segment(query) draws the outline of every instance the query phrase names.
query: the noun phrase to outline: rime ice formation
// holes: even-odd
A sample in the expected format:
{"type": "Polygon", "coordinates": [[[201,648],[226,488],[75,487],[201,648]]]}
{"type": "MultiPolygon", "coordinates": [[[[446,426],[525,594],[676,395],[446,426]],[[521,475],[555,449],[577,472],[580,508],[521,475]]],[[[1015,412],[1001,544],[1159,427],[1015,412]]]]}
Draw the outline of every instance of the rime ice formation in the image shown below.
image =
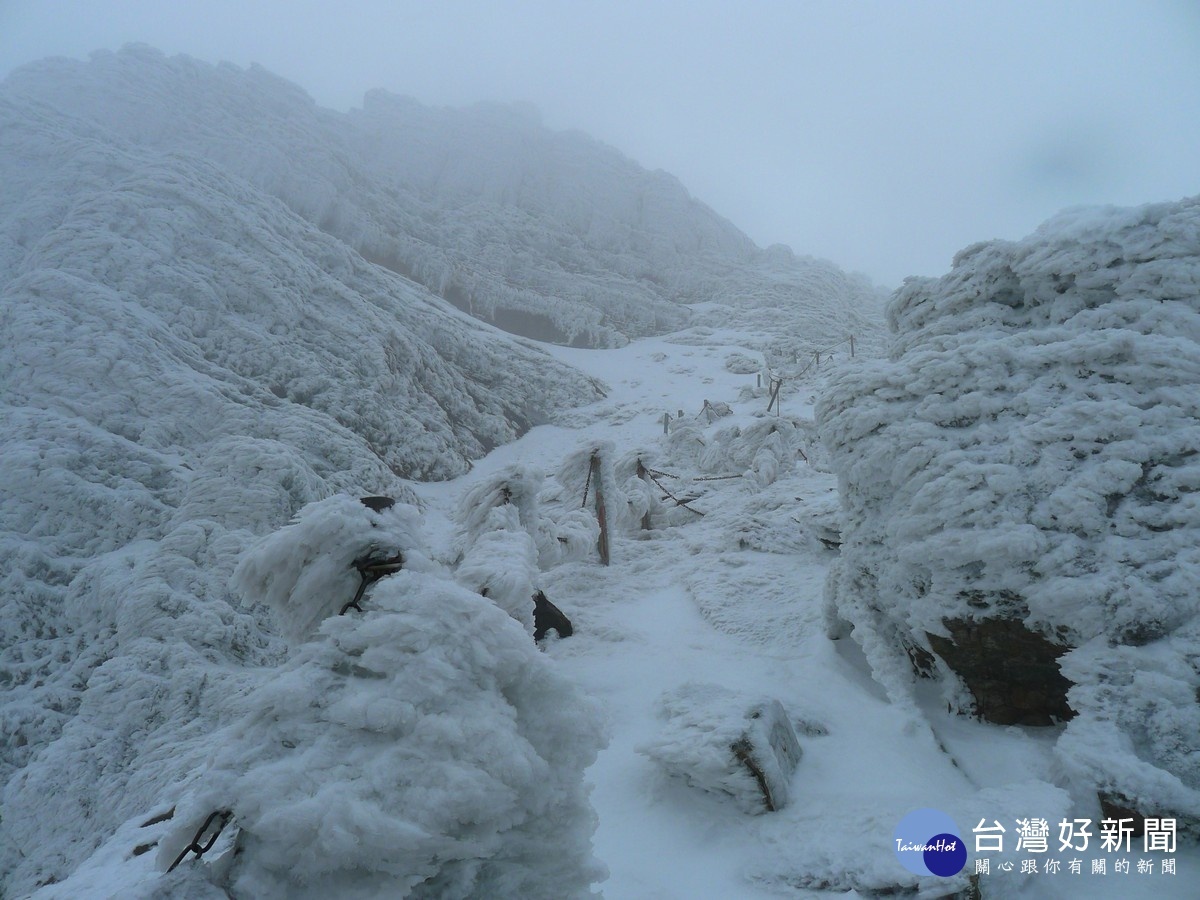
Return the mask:
{"type": "Polygon", "coordinates": [[[287,526],[267,537],[240,558],[231,585],[252,605],[261,603],[269,609],[279,632],[295,647],[311,639],[323,622],[340,611],[355,597],[361,581],[354,561],[373,552],[389,559],[399,554],[405,569],[429,569],[422,557],[423,542],[419,512],[412,505],[398,504],[383,510],[372,510],[355,497],[337,495],[304,506],[287,526]]]}
{"type": "MultiPolygon", "coordinates": [[[[761,251],[675,183],[578,134],[554,134],[510,108],[438,111],[376,93],[350,115],[319,109],[299,89],[268,74],[131,49],[80,63],[56,59],[27,67],[0,84],[0,891],[6,896],[217,896],[226,875],[247,895],[296,894],[300,877],[315,891],[373,894],[414,877],[413,893],[556,896],[584,893],[600,874],[587,843],[594,823],[579,777],[598,744],[596,720],[555,669],[556,642],[537,655],[523,597],[539,583],[581,623],[570,649],[595,621],[570,573],[594,567],[598,528],[592,507],[580,508],[591,450],[604,449],[601,481],[616,538],[654,551],[661,530],[699,517],[662,499],[636,468],[644,438],[609,443],[634,417],[628,398],[603,404],[601,383],[556,360],[588,356],[514,337],[477,320],[564,343],[619,346],[632,336],[690,326],[655,346],[694,362],[735,345],[746,359],[798,359],[871,325],[877,291],[863,281],[779,247],[761,251]],[[556,485],[521,463],[500,474],[516,489],[511,510],[494,505],[497,481],[469,493],[456,537],[421,554],[431,516],[417,517],[417,499],[441,501],[443,488],[409,482],[453,479],[514,438],[562,440],[546,421],[585,432],[556,485]],[[206,862],[163,875],[161,863],[216,806],[232,808],[245,853],[223,876],[206,862]],[[405,571],[371,586],[361,613],[336,614],[358,585],[353,559],[376,543],[405,550],[405,571]],[[386,520],[356,501],[363,494],[396,497],[396,516],[386,520]],[[425,807],[413,786],[438,760],[425,807]]],[[[686,462],[712,437],[703,472],[742,477],[754,500],[710,516],[706,542],[732,522],[731,554],[745,543],[792,551],[793,480],[809,476],[792,457],[815,452],[800,419],[746,415],[719,435],[679,424],[661,449],[686,462]]],[[[800,627],[792,590],[765,584],[794,563],[763,570],[679,573],[724,633],[792,639],[800,627]],[[750,574],[764,614],[741,603],[750,574]]],[[[677,400],[710,374],[654,364],[677,400]]],[[[555,472],[563,450],[537,462],[555,472]]],[[[815,556],[801,586],[817,583],[815,556]]]]}
{"type": "MultiPolygon", "coordinates": [[[[277,618],[308,627],[292,633],[302,643],[283,666],[260,673],[240,719],[213,736],[214,752],[178,806],[176,831],[186,838],[211,810],[229,808],[241,832],[242,850],[225,879],[232,894],[259,897],[449,897],[584,896],[604,871],[590,857],[594,821],[582,777],[602,743],[596,712],[579,691],[536,649],[527,631],[496,604],[458,585],[427,560],[416,509],[402,504],[377,513],[366,510],[355,498],[333,497],[304,508],[295,521],[246,553],[235,580],[250,600],[268,602],[277,618]],[[350,585],[336,582],[355,550],[374,544],[402,549],[406,568],[374,584],[362,613],[335,614],[350,585]]],[[[160,854],[173,857],[180,840],[165,839],[160,854]]]]}
{"type": "MultiPolygon", "coordinates": [[[[421,287],[368,262],[255,186],[194,153],[141,145],[51,103],[21,95],[6,82],[0,92],[0,551],[0,778],[6,782],[0,868],[18,896],[37,878],[61,877],[87,856],[96,837],[158,802],[164,789],[197,763],[210,732],[224,720],[251,667],[278,661],[282,647],[261,610],[240,603],[227,586],[239,554],[254,538],[280,525],[305,504],[339,491],[407,497],[404,478],[446,478],[467,470],[469,462],[561,409],[598,397],[598,384],[448,307],[421,287]],[[61,789],[64,777],[89,785],[86,801],[61,789]]],[[[159,97],[164,118],[182,101],[159,97]]],[[[146,113],[127,125],[150,129],[154,118],[146,113]]]]}
{"type": "MultiPolygon", "coordinates": [[[[47,808],[45,799],[22,796],[31,780],[18,775],[6,816],[6,838],[19,860],[7,884],[17,893],[39,883],[51,899],[118,894],[136,898],[171,896],[349,897],[593,896],[589,885],[605,875],[590,846],[595,820],[582,774],[604,741],[595,705],[536,648],[528,632],[493,602],[460,586],[427,555],[418,510],[402,502],[376,512],[349,495],[337,495],[306,505],[292,522],[244,551],[232,581],[249,606],[266,605],[292,644],[278,664],[243,669],[223,704],[223,717],[163,743],[162,751],[203,743],[205,752],[135,754],[140,811],[120,824],[102,819],[84,839],[67,842],[69,821],[33,822],[28,812],[47,808]],[[337,613],[354,586],[352,556],[368,547],[400,549],[405,568],[375,583],[355,612],[337,613]],[[226,834],[202,864],[182,851],[215,812],[227,817],[226,834]],[[114,825],[117,833],[76,871],[46,877],[48,849],[93,851],[114,825]],[[155,783],[159,799],[145,805],[155,783]]],[[[105,790],[112,775],[84,784],[39,767],[32,779],[43,791],[81,798],[113,817],[126,808],[105,790]]],[[[199,696],[227,691],[234,681],[213,679],[176,647],[171,663],[200,679],[167,716],[200,714],[199,696]]],[[[114,711],[96,727],[133,726],[126,753],[143,738],[145,704],[137,703],[123,716],[114,711]]]]}
{"type": "Polygon", "coordinates": [[[880,681],[898,698],[910,676],[910,659],[961,675],[976,711],[993,721],[1042,724],[1074,714],[1057,744],[1060,760],[1075,779],[1148,815],[1200,816],[1200,617],[1200,200],[1064,213],[1023,241],[977,244],[959,254],[950,273],[937,280],[908,280],[887,310],[893,335],[888,357],[837,377],[818,410],[821,431],[839,474],[845,524],[840,558],[831,572],[829,594],[836,616],[852,625],[880,681]]]}
{"type": "Polygon", "coordinates": [[[615,346],[634,336],[673,330],[688,323],[723,324],[746,319],[748,309],[771,320],[762,337],[787,347],[818,348],[856,332],[873,334],[881,295],[879,289],[825,261],[798,257],[781,245],[761,251],[737,228],[691,197],[675,178],[662,171],[649,172],[611,148],[578,132],[551,132],[526,107],[485,104],[463,110],[427,108],[410,99],[373,90],[360,109],[344,114],[318,107],[301,89],[257,67],[215,66],[133,45],[117,53],[96,53],[86,64],[57,58],[17,69],[4,84],[8,96],[44,103],[141,150],[202,159],[283,202],[291,211],[370,261],[420,283],[460,308],[506,330],[538,339],[584,346],[615,346]],[[805,333],[789,335],[800,313],[809,325],[805,333]],[[697,314],[683,304],[713,304],[697,314]]]}
{"type": "Polygon", "coordinates": [[[801,753],[792,725],[779,702],[770,698],[742,696],[716,684],[688,683],[665,693],[660,700],[660,711],[665,723],[660,736],[636,749],[654,761],[669,775],[680,777],[695,788],[729,797],[745,812],[755,814],[782,809],[789,800],[789,782],[801,753]]]}

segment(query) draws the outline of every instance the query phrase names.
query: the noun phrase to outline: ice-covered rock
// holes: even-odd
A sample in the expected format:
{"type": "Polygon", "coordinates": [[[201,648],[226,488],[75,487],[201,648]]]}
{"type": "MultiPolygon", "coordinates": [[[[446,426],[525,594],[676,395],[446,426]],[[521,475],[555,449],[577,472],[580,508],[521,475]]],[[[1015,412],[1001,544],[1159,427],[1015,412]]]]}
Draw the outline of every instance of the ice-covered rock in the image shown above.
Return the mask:
{"type": "Polygon", "coordinates": [[[1075,713],[1057,746],[1071,776],[1148,813],[1200,816],[1200,706],[1200,640],[1200,199],[1128,209],[1079,210],[1062,214],[1022,241],[979,244],[964,250],[943,278],[907,281],[887,310],[893,337],[887,358],[841,372],[817,409],[821,431],[839,475],[845,519],[841,555],[831,572],[828,593],[837,615],[852,626],[879,679],[898,700],[904,698],[912,660],[958,674],[974,696],[976,712],[995,721],[1049,724],[1075,713]]]}
{"type": "Polygon", "coordinates": [[[790,797],[790,781],[802,754],[793,726],[779,701],[772,698],[755,698],[712,684],[689,683],[663,694],[660,707],[665,722],[660,738],[637,748],[669,773],[702,790],[732,797],[738,807],[749,813],[775,812],[787,805],[790,797]]]}

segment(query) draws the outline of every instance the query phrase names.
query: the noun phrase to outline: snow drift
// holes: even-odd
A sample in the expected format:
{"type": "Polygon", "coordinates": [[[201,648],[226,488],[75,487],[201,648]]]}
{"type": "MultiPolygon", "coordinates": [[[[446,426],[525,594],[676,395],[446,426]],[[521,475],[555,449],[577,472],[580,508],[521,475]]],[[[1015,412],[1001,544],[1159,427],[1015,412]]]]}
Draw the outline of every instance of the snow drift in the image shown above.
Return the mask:
{"type": "Polygon", "coordinates": [[[1078,783],[1145,814],[1200,816],[1200,663],[1200,218],[1200,201],[1064,213],[1024,241],[979,244],[960,252],[950,273],[937,280],[908,280],[887,310],[893,337],[887,359],[840,373],[818,408],[819,425],[839,473],[845,521],[842,549],[827,586],[835,617],[852,626],[880,681],[901,699],[913,665],[961,675],[969,695],[957,697],[991,721],[1050,722],[1073,715],[1057,744],[1060,760],[1078,783]],[[968,671],[972,655],[991,664],[992,674],[968,671]]]}

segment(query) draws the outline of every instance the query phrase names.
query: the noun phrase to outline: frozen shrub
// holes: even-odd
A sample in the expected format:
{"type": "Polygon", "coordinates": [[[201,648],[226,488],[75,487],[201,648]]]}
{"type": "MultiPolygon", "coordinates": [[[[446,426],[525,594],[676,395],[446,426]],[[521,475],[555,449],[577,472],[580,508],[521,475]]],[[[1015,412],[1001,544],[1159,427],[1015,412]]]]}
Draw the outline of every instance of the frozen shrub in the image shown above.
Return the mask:
{"type": "Polygon", "coordinates": [[[342,494],[305,506],[291,523],[268,537],[244,555],[235,572],[234,584],[248,601],[264,602],[271,610],[282,634],[294,645],[310,638],[324,619],[336,614],[354,597],[361,580],[354,561],[373,550],[387,557],[398,551],[404,555],[405,566],[421,566],[423,557],[418,510],[404,503],[376,512],[356,498],[342,494]]]}
{"type": "MultiPolygon", "coordinates": [[[[602,743],[596,710],[537,649],[521,626],[493,603],[435,573],[405,570],[376,584],[368,611],[328,618],[282,668],[266,674],[244,703],[245,717],[215,736],[213,757],[178,810],[179,834],[187,834],[213,809],[232,809],[243,849],[225,880],[234,894],[266,898],[375,897],[585,896],[604,872],[591,856],[590,839],[595,823],[582,778],[602,743]]],[[[177,835],[163,844],[167,856],[179,842],[177,835]]]]}

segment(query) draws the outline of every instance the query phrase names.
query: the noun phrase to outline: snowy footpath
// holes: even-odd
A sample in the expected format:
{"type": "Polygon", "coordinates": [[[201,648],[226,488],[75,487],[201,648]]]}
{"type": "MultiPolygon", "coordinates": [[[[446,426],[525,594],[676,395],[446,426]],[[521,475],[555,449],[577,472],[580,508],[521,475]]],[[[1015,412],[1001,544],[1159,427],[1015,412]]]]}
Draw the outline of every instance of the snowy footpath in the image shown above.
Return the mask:
{"type": "MultiPolygon", "coordinates": [[[[558,565],[542,575],[542,589],[574,621],[574,637],[548,640],[545,653],[605,709],[610,742],[588,774],[599,822],[594,849],[611,874],[599,887],[609,900],[910,895],[936,898],[965,889],[978,857],[988,860],[978,882],[983,897],[1200,897],[1200,854],[1181,843],[1174,855],[1175,874],[1162,872],[1164,853],[1142,853],[1142,839],[1133,838],[1129,851],[1102,851],[1096,799],[1071,795],[1050,753],[1056,730],[993,726],[948,715],[944,700],[928,695],[906,710],[889,703],[852,639],[830,640],[824,623],[824,576],[836,549],[822,542],[821,522],[835,518],[836,478],[820,467],[820,448],[788,445],[796,460],[738,462],[739,444],[770,428],[767,391],[732,361],[747,351],[707,340],[701,346],[647,339],[618,350],[582,351],[554,347],[552,354],[609,384],[609,396],[490,454],[457,482],[419,486],[432,542],[449,545],[457,500],[472,482],[518,462],[552,472],[580,445],[610,440],[618,455],[638,451],[657,461],[663,486],[687,485],[692,512],[673,506],[670,524],[644,532],[628,528],[615,535],[607,568],[595,558],[558,565]],[[792,802],[779,812],[749,815],[727,797],[701,791],[666,773],[643,749],[661,736],[663,695],[691,685],[716,686],[743,696],[779,699],[795,724],[803,755],[790,786],[792,802]],[[902,817],[924,807],[950,814],[971,853],[962,875],[953,879],[911,875],[894,853],[894,832],[902,817]],[[1086,850],[1060,850],[1059,822],[1090,818],[1092,837],[1086,850]],[[1018,819],[1049,823],[1048,848],[1016,851],[1018,819]],[[974,828],[1004,826],[1004,852],[975,852],[974,828]],[[707,403],[728,405],[731,414],[711,422],[701,413],[707,403]],[[711,472],[724,440],[728,472],[711,472]],[[663,414],[685,415],[665,437],[663,414]]],[[[781,421],[797,424],[811,418],[814,381],[784,387],[781,421]]]]}

